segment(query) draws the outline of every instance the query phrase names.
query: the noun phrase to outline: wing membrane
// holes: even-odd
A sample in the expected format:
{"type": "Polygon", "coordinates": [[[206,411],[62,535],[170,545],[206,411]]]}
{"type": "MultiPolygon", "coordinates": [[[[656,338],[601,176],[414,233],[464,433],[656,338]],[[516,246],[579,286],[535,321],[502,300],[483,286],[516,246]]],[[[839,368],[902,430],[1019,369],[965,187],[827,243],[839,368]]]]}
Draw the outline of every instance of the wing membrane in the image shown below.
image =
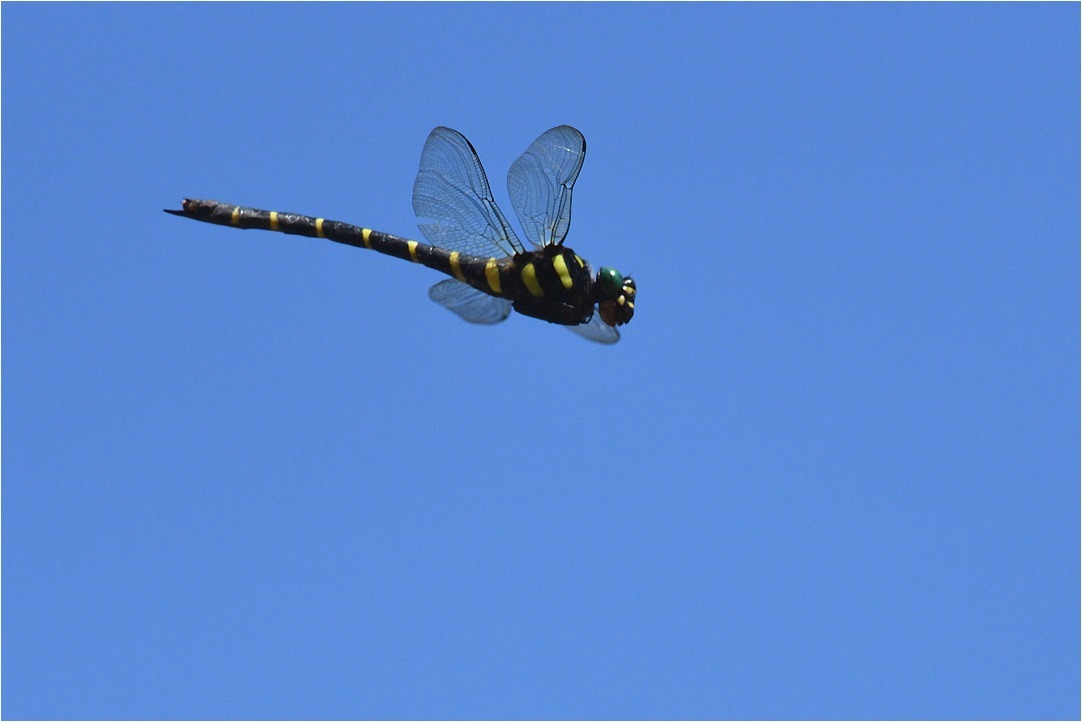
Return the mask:
{"type": "Polygon", "coordinates": [[[595,312],[590,321],[576,326],[566,326],[569,330],[589,340],[604,344],[613,344],[620,340],[620,335],[618,330],[602,321],[599,315],[595,312]]]}
{"type": "Polygon", "coordinates": [[[414,210],[418,217],[434,221],[418,225],[430,243],[440,247],[473,255],[502,257],[524,251],[523,247],[507,220],[496,204],[483,168],[474,148],[466,138],[456,131],[445,127],[438,127],[430,133],[423,150],[413,195],[414,210]]]}
{"type": "Polygon", "coordinates": [[[572,189],[583,164],[586,146],[583,135],[572,126],[563,125],[549,130],[536,139],[511,167],[508,174],[508,191],[514,208],[528,240],[538,246],[562,244],[569,229],[571,209],[572,189]]]}
{"type": "Polygon", "coordinates": [[[499,323],[506,319],[510,313],[513,304],[509,300],[491,296],[455,279],[447,279],[436,284],[429,289],[430,298],[458,315],[468,322],[486,325],[491,325],[499,323]]]}

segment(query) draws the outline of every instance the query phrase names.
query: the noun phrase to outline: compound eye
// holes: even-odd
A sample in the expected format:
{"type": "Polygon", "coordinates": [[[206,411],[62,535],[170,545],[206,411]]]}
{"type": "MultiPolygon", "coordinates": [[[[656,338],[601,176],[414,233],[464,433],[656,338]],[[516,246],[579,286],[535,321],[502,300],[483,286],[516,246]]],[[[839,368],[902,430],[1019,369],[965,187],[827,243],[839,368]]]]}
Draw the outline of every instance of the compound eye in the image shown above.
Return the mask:
{"type": "Polygon", "coordinates": [[[601,290],[601,295],[605,298],[615,298],[619,296],[625,284],[625,279],[616,269],[609,267],[604,267],[599,270],[597,280],[601,290]]]}

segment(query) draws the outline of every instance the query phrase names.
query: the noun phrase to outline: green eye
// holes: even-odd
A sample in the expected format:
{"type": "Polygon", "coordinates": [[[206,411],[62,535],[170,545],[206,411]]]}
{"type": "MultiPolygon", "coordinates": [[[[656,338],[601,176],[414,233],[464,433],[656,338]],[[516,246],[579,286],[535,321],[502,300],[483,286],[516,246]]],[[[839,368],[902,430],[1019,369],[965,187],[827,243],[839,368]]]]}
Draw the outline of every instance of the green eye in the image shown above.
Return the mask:
{"type": "Polygon", "coordinates": [[[599,270],[597,280],[600,285],[603,297],[614,298],[618,296],[621,292],[624,281],[623,276],[616,269],[609,267],[604,267],[599,270]]]}

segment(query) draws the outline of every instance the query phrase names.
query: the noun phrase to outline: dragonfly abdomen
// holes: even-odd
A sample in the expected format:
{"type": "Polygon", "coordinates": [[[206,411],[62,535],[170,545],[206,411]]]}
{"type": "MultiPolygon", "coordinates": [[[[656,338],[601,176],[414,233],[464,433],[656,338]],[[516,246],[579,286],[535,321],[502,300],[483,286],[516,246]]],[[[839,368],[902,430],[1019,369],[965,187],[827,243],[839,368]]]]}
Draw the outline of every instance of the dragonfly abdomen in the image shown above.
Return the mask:
{"type": "Polygon", "coordinates": [[[431,245],[338,221],[286,212],[271,211],[222,203],[211,200],[184,199],[181,211],[171,210],[167,212],[205,222],[245,229],[258,229],[326,239],[360,248],[364,248],[429,267],[442,272],[492,295],[507,296],[500,274],[506,275],[507,271],[494,257],[485,258],[442,249],[431,245]]]}

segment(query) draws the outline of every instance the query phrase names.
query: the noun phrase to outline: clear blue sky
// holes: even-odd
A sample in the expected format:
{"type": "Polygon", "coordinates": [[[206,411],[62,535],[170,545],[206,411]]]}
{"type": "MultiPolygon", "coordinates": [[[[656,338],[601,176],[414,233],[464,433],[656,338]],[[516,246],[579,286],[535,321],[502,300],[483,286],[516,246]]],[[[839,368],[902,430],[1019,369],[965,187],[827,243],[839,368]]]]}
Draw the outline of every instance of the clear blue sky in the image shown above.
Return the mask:
{"type": "Polygon", "coordinates": [[[1075,718],[1079,716],[1079,5],[4,5],[2,12],[3,162],[3,717],[8,718],[537,718],[1075,718]],[[589,145],[567,243],[587,259],[635,274],[639,311],[618,346],[602,347],[518,314],[497,328],[470,327],[426,298],[437,272],[317,239],[207,226],[162,214],[186,196],[309,213],[418,237],[410,196],[422,145],[433,126],[453,126],[475,142],[506,212],[506,169],[539,133],[564,122],[583,130],[589,145]]]}

